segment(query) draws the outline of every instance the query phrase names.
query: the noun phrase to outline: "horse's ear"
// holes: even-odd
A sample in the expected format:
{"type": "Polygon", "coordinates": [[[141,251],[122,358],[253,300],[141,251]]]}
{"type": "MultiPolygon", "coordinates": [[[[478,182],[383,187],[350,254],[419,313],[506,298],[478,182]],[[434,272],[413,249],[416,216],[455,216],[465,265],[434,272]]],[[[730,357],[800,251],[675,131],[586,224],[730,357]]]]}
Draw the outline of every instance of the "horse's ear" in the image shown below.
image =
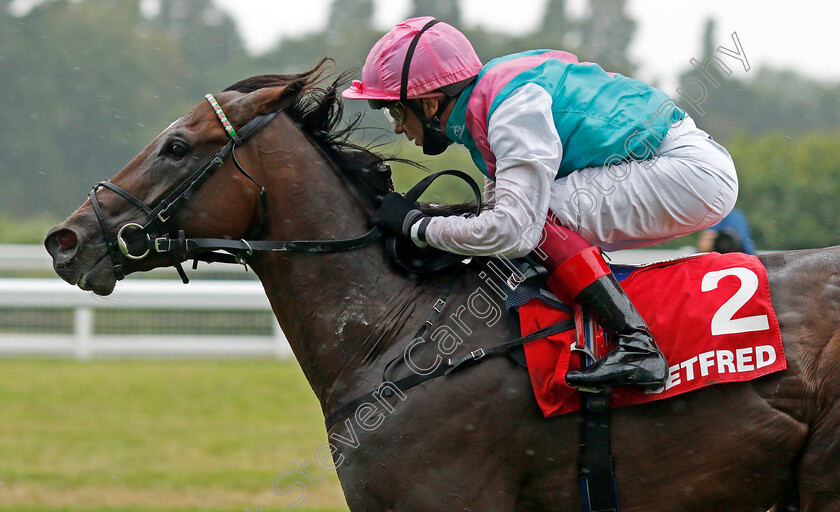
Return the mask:
{"type": "Polygon", "coordinates": [[[298,80],[285,85],[259,89],[249,94],[247,99],[257,115],[268,114],[279,110],[295,102],[298,96],[303,89],[305,82],[304,80],[298,80]]]}

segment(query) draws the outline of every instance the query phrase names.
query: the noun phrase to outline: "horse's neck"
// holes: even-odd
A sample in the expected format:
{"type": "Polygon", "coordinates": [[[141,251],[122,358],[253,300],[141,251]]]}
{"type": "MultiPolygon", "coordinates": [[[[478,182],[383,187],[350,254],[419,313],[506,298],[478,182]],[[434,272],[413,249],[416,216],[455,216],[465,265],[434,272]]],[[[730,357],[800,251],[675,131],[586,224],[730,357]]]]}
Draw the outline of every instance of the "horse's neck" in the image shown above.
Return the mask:
{"type": "Polygon", "coordinates": [[[331,409],[358,394],[359,389],[369,387],[383,375],[375,370],[383,366],[383,356],[401,336],[403,314],[412,311],[412,302],[421,291],[417,286],[393,275],[380,256],[382,249],[379,245],[356,252],[329,256],[293,255],[272,258],[275,262],[260,266],[258,271],[278,320],[304,373],[325,409],[331,409]]]}
{"type": "MultiPolygon", "coordinates": [[[[387,263],[381,244],[377,243],[364,249],[333,254],[268,254],[254,260],[254,267],[264,286],[275,314],[307,378],[325,410],[332,409],[382,376],[373,370],[384,364],[382,355],[402,336],[398,334],[415,298],[428,292],[411,280],[394,272],[387,263]]],[[[272,217],[266,239],[277,240],[300,239],[344,239],[360,235],[368,230],[368,215],[357,198],[320,154],[298,154],[295,161],[307,163],[306,175],[310,176],[305,193],[272,198],[270,204],[282,204],[282,218],[272,217]]],[[[280,190],[289,183],[275,183],[267,186],[267,190],[280,190]]]]}

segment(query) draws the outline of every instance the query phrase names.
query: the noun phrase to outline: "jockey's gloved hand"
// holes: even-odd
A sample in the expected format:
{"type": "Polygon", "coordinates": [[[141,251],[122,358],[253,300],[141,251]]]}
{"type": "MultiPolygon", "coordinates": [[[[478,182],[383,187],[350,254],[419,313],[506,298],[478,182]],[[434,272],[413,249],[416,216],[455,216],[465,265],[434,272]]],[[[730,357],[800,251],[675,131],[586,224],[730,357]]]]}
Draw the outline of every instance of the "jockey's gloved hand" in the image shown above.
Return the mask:
{"type": "Polygon", "coordinates": [[[395,192],[390,192],[384,196],[380,207],[375,210],[370,220],[371,224],[378,226],[392,233],[405,236],[410,238],[411,234],[411,227],[427,216],[420,211],[418,202],[405,198],[402,194],[395,192]]]}

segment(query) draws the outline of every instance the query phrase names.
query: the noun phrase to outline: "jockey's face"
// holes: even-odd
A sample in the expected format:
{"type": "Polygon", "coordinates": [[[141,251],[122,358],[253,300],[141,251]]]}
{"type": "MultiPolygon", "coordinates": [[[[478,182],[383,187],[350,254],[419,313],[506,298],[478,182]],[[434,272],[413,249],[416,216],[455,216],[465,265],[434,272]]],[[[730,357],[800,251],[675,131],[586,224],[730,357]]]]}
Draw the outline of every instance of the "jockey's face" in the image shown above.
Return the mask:
{"type": "MultiPolygon", "coordinates": [[[[415,145],[423,147],[423,131],[422,124],[411,108],[406,107],[400,112],[400,105],[393,103],[388,106],[388,110],[391,116],[394,120],[394,132],[398,134],[405,134],[409,141],[413,141],[415,145]],[[400,118],[401,113],[402,122],[399,122],[400,118]]],[[[439,99],[435,97],[415,100],[408,100],[418,106],[422,107],[427,119],[431,117],[436,113],[439,103],[439,99]]]]}

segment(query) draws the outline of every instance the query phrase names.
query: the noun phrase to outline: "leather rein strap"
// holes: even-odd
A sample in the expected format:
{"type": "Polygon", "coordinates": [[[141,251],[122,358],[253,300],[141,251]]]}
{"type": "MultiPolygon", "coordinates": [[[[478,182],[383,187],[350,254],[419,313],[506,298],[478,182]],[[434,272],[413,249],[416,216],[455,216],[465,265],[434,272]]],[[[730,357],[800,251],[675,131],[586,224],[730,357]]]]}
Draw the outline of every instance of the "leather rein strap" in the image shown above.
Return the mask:
{"type": "MultiPolygon", "coordinates": [[[[277,241],[236,240],[212,238],[189,238],[182,240],[169,240],[180,245],[179,251],[220,250],[240,254],[206,253],[197,256],[198,260],[232,263],[243,263],[245,258],[257,251],[317,253],[331,253],[355,250],[369,245],[384,235],[379,228],[375,227],[366,233],[357,237],[341,240],[277,241]]],[[[440,176],[456,176],[469,184],[473,191],[477,200],[477,214],[481,208],[481,192],[474,180],[465,172],[457,170],[446,170],[429,175],[415,185],[404,196],[414,202],[440,176]]],[[[442,256],[421,267],[404,266],[403,268],[414,273],[426,273],[441,270],[463,260],[464,256],[441,252],[442,256]]],[[[408,243],[412,242],[396,237],[389,237],[386,242],[386,248],[393,259],[399,260],[395,247],[399,240],[404,240],[408,243]]]]}
{"type": "MultiPolygon", "coordinates": [[[[392,263],[402,270],[414,274],[425,274],[437,272],[459,263],[466,257],[432,248],[419,249],[413,242],[404,237],[390,236],[385,241],[386,252],[392,263]],[[404,256],[407,251],[409,256],[404,256]],[[401,246],[405,251],[401,250],[401,246]]],[[[420,181],[405,193],[405,197],[412,201],[417,201],[433,182],[442,176],[453,176],[461,179],[469,185],[474,195],[476,206],[475,215],[480,214],[482,206],[482,194],[476,182],[466,172],[450,169],[431,174],[420,181]]]]}

